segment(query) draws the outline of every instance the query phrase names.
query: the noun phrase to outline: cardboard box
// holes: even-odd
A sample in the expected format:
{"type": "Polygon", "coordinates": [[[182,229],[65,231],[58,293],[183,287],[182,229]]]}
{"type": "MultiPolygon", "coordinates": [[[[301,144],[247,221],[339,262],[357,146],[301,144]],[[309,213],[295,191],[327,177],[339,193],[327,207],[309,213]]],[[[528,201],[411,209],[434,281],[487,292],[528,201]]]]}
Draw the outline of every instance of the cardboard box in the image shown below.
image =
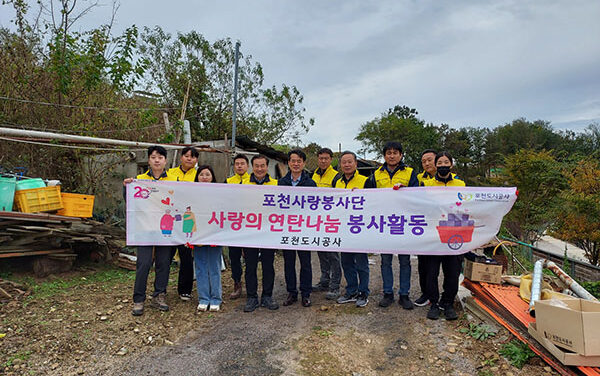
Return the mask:
{"type": "Polygon", "coordinates": [[[600,356],[585,356],[563,350],[547,339],[537,330],[536,323],[531,323],[528,328],[529,334],[535,339],[559,361],[564,365],[577,366],[600,367],[600,356]]]}
{"type": "Polygon", "coordinates": [[[537,330],[542,336],[561,348],[586,356],[600,356],[600,302],[581,299],[568,299],[566,300],[541,300],[535,302],[536,322],[537,330]]]}
{"type": "Polygon", "coordinates": [[[502,269],[502,265],[487,264],[483,263],[474,262],[469,260],[465,260],[464,271],[464,276],[472,281],[485,282],[495,284],[501,284],[502,269]]]}

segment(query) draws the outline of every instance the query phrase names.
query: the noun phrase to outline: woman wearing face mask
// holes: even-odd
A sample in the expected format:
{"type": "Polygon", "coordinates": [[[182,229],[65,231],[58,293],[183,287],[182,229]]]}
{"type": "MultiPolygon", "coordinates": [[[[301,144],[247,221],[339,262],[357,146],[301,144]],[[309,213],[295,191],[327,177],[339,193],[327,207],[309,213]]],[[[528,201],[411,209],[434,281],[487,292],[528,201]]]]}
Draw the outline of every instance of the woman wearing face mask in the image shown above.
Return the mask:
{"type": "MultiPolygon", "coordinates": [[[[454,300],[458,291],[458,284],[462,263],[463,255],[447,255],[445,256],[427,256],[428,259],[426,267],[426,289],[425,294],[431,303],[431,307],[426,317],[435,321],[440,317],[440,310],[443,310],[446,320],[456,320],[458,316],[453,307],[454,300]],[[443,286],[443,292],[441,298],[439,293],[438,280],[440,266],[441,264],[444,275],[443,286]]],[[[451,156],[448,152],[442,151],[437,154],[435,158],[435,165],[437,170],[434,177],[435,178],[423,180],[423,186],[429,187],[433,186],[446,187],[450,186],[455,187],[463,187],[467,184],[450,172],[453,165],[453,160],[451,156]]]]}
{"type": "MultiPolygon", "coordinates": [[[[193,251],[198,297],[199,303],[197,307],[197,311],[219,311],[222,300],[221,269],[222,258],[222,247],[218,246],[200,245],[195,245],[193,251]]],[[[203,165],[198,167],[195,181],[203,183],[216,183],[216,177],[211,167],[207,165],[203,165]]]]}

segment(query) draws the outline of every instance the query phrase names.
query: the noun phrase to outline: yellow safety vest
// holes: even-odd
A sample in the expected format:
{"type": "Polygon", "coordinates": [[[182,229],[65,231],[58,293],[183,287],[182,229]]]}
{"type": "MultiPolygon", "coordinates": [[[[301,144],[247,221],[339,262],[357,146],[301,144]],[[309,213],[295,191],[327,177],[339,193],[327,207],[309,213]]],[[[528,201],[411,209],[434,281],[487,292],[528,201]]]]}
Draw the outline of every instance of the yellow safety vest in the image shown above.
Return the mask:
{"type": "Polygon", "coordinates": [[[346,176],[340,173],[333,181],[334,185],[334,188],[338,188],[349,189],[357,188],[361,189],[364,188],[365,183],[368,178],[364,176],[355,171],[354,175],[351,178],[348,182],[344,181],[345,177],[346,176]]]}
{"type": "Polygon", "coordinates": [[[173,177],[176,181],[183,181],[194,182],[197,172],[196,168],[192,167],[188,171],[184,172],[181,167],[181,166],[178,167],[169,169],[168,174],[173,177]]]}
{"type": "Polygon", "coordinates": [[[454,177],[456,176],[451,176],[451,179],[447,182],[445,183],[436,179],[436,178],[427,179],[423,181],[424,186],[466,186],[465,182],[464,181],[457,178],[454,177]]]}
{"type": "Polygon", "coordinates": [[[317,173],[318,169],[313,173],[312,178],[315,182],[317,185],[317,187],[324,187],[331,188],[333,179],[335,178],[338,173],[331,165],[325,170],[325,172],[321,175],[317,173]]]}
{"type": "Polygon", "coordinates": [[[258,185],[278,185],[278,183],[277,179],[274,179],[269,176],[269,174],[266,175],[265,179],[262,184],[258,184],[255,177],[253,173],[252,173],[247,181],[245,181],[241,184],[258,185]]]}
{"type": "Polygon", "coordinates": [[[250,175],[246,172],[245,174],[241,176],[237,174],[235,174],[227,179],[227,184],[248,184],[244,182],[247,181],[250,179],[250,175]]]}
{"type": "Polygon", "coordinates": [[[386,168],[385,164],[374,172],[373,176],[375,180],[377,188],[390,188],[399,183],[405,186],[409,186],[409,184],[413,171],[411,167],[404,166],[396,171],[391,178],[390,175],[386,168]]]}
{"type": "Polygon", "coordinates": [[[150,168],[148,171],[142,174],[137,175],[136,179],[141,180],[152,180],[171,181],[175,181],[177,180],[166,171],[163,171],[163,172],[158,179],[155,179],[151,172],[150,168]]]}

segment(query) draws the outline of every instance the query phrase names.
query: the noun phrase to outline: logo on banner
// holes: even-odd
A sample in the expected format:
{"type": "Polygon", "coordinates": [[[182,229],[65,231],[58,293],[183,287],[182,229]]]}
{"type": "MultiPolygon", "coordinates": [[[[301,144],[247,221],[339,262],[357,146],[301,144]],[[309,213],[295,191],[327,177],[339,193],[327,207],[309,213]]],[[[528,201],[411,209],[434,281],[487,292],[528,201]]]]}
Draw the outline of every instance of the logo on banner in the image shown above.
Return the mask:
{"type": "Polygon", "coordinates": [[[459,201],[471,201],[473,199],[473,195],[471,194],[466,194],[459,192],[457,193],[459,201]]]}

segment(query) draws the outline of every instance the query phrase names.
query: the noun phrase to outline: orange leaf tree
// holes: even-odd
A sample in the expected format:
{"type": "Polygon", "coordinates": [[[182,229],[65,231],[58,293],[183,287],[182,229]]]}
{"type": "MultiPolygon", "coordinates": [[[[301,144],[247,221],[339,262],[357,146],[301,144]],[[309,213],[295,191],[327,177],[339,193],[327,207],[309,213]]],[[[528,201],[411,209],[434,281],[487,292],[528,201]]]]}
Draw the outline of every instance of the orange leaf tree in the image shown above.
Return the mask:
{"type": "Polygon", "coordinates": [[[560,194],[561,201],[555,217],[556,221],[553,226],[554,234],[562,239],[573,243],[584,250],[589,262],[594,265],[599,265],[600,260],[600,164],[596,159],[586,159],[578,162],[576,166],[564,174],[568,177],[569,189],[560,194]]]}

